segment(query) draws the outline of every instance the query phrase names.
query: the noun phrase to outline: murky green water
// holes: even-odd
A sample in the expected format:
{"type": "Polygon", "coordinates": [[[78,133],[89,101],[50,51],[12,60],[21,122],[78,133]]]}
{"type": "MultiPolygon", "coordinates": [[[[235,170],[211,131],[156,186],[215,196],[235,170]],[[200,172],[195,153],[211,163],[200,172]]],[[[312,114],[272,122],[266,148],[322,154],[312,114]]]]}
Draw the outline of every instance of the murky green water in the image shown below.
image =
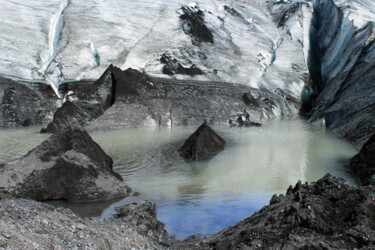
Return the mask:
{"type": "Polygon", "coordinates": [[[36,126],[34,127],[15,128],[5,129],[0,129],[0,164],[5,163],[9,161],[14,160],[23,156],[30,150],[40,144],[40,143],[51,135],[45,134],[39,134],[41,127],[36,126]]]}
{"type": "MultiPolygon", "coordinates": [[[[345,178],[349,181],[355,182],[339,162],[353,156],[357,152],[353,146],[340,139],[329,131],[313,127],[302,120],[276,120],[261,127],[243,128],[213,127],[227,142],[225,150],[209,160],[197,162],[190,162],[180,158],[176,150],[197,127],[147,128],[94,133],[93,137],[114,159],[117,171],[121,173],[127,183],[136,191],[142,193],[143,197],[158,202],[158,218],[165,223],[169,232],[181,239],[195,233],[209,234],[214,233],[252,214],[268,203],[272,194],[285,192],[286,188],[299,180],[306,181],[315,181],[328,173],[345,178]]],[[[104,216],[111,214],[116,204],[104,211],[104,216]]]]}
{"type": "MultiPolygon", "coordinates": [[[[355,148],[327,130],[312,127],[300,119],[276,120],[261,127],[243,128],[213,127],[227,142],[225,150],[211,159],[198,162],[190,162],[181,158],[176,150],[197,127],[149,128],[126,129],[118,131],[94,132],[92,136],[114,160],[116,169],[124,178],[127,184],[143,195],[136,198],[128,198],[109,205],[92,204],[87,206],[79,203],[64,205],[84,215],[89,216],[100,214],[106,205],[101,217],[108,217],[114,210],[115,206],[136,200],[147,199],[155,201],[158,205],[158,218],[165,223],[170,234],[174,234],[180,239],[193,234],[212,234],[252,214],[267,204],[273,193],[283,193],[289,185],[294,184],[299,180],[306,181],[315,181],[327,173],[344,178],[354,183],[354,181],[343,166],[341,162],[350,158],[357,152],[355,148]]],[[[11,158],[9,152],[15,155],[20,151],[24,152],[27,146],[36,145],[42,140],[43,136],[35,134],[33,130],[26,132],[22,130],[7,131],[1,130],[0,162],[11,158]],[[26,144],[26,140],[34,141],[26,144]],[[10,144],[13,149],[9,150],[10,144]]]]}

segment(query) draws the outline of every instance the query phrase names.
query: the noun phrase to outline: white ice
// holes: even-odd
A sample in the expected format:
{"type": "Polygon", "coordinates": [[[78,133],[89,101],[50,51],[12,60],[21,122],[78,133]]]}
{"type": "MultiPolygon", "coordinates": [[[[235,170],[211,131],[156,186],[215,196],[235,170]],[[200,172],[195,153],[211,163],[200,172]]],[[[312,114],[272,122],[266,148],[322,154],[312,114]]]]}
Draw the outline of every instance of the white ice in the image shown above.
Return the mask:
{"type": "MultiPolygon", "coordinates": [[[[152,75],[162,77],[170,77],[162,73],[161,55],[165,53],[177,59],[181,64],[190,67],[193,63],[205,73],[192,77],[184,75],[174,75],[175,78],[232,82],[246,84],[255,88],[264,87],[271,89],[279,88],[291,91],[298,97],[305,81],[307,71],[306,60],[309,44],[308,38],[312,8],[306,5],[290,17],[285,26],[279,28],[272,20],[270,5],[261,1],[205,0],[194,1],[188,0],[93,0],[89,2],[82,0],[53,0],[49,1],[35,0],[0,0],[0,12],[2,19],[0,26],[0,74],[28,80],[48,81],[56,90],[60,83],[69,80],[97,79],[111,63],[124,69],[131,67],[152,75]],[[192,44],[191,38],[183,31],[180,24],[179,11],[182,5],[197,6],[204,12],[206,25],[213,32],[214,44],[202,43],[198,46],[192,44]],[[235,9],[243,18],[236,17],[224,9],[225,5],[235,9]]],[[[357,20],[357,16],[363,15],[360,20],[373,19],[374,12],[363,7],[365,0],[355,1],[334,0],[340,5],[352,5],[347,15],[357,20]]]]}

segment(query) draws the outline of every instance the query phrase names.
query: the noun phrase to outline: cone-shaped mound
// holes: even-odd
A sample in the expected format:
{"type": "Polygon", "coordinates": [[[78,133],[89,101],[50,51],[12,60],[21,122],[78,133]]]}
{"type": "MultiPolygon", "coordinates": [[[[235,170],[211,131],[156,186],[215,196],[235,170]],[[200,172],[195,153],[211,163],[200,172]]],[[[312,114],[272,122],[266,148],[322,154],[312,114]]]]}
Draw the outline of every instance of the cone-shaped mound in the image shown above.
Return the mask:
{"type": "Polygon", "coordinates": [[[185,141],[185,142],[178,150],[181,156],[185,158],[193,160],[197,160],[204,159],[216,154],[224,149],[225,141],[208,125],[206,121],[185,141]]]}

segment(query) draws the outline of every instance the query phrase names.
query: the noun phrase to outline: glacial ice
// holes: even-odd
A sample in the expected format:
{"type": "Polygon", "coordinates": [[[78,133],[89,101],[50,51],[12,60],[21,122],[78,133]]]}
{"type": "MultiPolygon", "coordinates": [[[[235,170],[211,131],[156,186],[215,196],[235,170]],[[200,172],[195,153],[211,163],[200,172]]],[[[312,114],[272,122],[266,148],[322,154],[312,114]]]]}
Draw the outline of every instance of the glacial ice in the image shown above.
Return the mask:
{"type": "Polygon", "coordinates": [[[55,89],[62,82],[68,80],[80,80],[97,79],[111,63],[124,69],[131,67],[159,77],[170,77],[162,73],[163,64],[159,61],[162,54],[167,53],[173,56],[180,64],[189,67],[194,64],[203,71],[204,75],[191,76],[179,74],[171,76],[180,79],[213,80],[218,81],[242,83],[256,88],[260,87],[290,89],[298,96],[301,88],[289,87],[290,83],[296,85],[306,81],[305,75],[307,71],[305,55],[300,42],[307,43],[301,35],[303,30],[308,29],[309,22],[303,17],[312,10],[307,6],[288,19],[288,23],[279,29],[273,21],[271,13],[272,5],[253,1],[242,1],[204,0],[193,2],[186,0],[146,0],[142,1],[126,0],[93,0],[88,6],[87,1],[52,0],[48,2],[37,0],[25,1],[1,1],[0,11],[4,21],[0,23],[0,30],[3,35],[0,39],[0,74],[28,80],[48,81],[55,89]],[[183,33],[178,12],[183,5],[198,8],[203,12],[205,25],[213,32],[214,44],[202,43],[198,46],[193,44],[188,34],[183,33]],[[298,67],[293,67],[290,54],[297,61],[298,67]],[[264,59],[259,60],[260,54],[264,59]]]}
{"type": "MultiPolygon", "coordinates": [[[[58,85],[67,81],[97,79],[110,64],[126,69],[130,67],[154,76],[168,78],[241,83],[256,88],[281,89],[290,92],[299,97],[303,87],[309,80],[309,63],[311,68],[310,51],[311,47],[310,32],[314,1],[304,0],[293,0],[286,3],[267,3],[261,1],[209,0],[192,1],[188,0],[138,0],[92,0],[89,5],[85,0],[53,0],[46,2],[41,0],[13,1],[0,1],[2,21],[0,25],[0,75],[31,81],[49,82],[58,94],[58,85]],[[180,17],[182,5],[202,11],[205,25],[212,33],[214,42],[194,44],[190,36],[183,31],[180,17]],[[169,75],[163,74],[163,64],[160,59],[165,53],[185,68],[196,67],[204,73],[195,75],[179,74],[169,75]]],[[[358,54],[353,45],[349,51],[345,43],[350,43],[355,29],[368,29],[367,22],[375,20],[375,1],[363,0],[334,0],[348,21],[343,23],[337,23],[340,18],[331,18],[329,23],[325,23],[327,32],[334,32],[334,27],[341,25],[339,36],[325,34],[320,44],[326,52],[321,74],[328,79],[344,69],[348,70],[353,66],[346,63],[358,54]],[[332,42],[341,45],[335,46],[327,46],[332,42]],[[332,58],[340,57],[342,61],[338,62],[332,58]]],[[[325,1],[327,10],[334,11],[331,1],[325,1]]]]}
{"type": "Polygon", "coordinates": [[[318,0],[314,1],[314,16],[310,42],[311,50],[309,61],[310,75],[317,95],[312,112],[311,122],[323,124],[352,142],[359,147],[375,132],[374,121],[374,95],[375,89],[373,60],[375,52],[374,39],[374,13],[367,10],[360,13],[360,8],[369,7],[364,3],[374,4],[369,1],[352,2],[348,1],[335,1],[336,5],[331,1],[318,0]],[[362,22],[355,22],[352,18],[356,15],[351,15],[352,11],[357,14],[364,13],[361,17],[357,16],[362,22]]]}

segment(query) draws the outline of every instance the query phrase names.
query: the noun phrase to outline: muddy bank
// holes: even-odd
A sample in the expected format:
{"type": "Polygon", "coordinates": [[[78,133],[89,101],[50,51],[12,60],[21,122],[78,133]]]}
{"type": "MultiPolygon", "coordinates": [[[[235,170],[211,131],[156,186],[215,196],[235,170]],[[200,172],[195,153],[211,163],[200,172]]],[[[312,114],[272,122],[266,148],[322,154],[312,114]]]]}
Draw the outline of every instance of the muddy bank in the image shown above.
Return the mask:
{"type": "MultiPolygon", "coordinates": [[[[162,224],[151,222],[156,219],[152,213],[153,206],[149,204],[137,204],[138,207],[147,207],[148,209],[133,210],[132,218],[127,217],[122,214],[117,215],[116,218],[112,218],[105,220],[95,218],[83,219],[72,213],[70,210],[62,208],[55,208],[51,206],[31,200],[19,199],[0,199],[0,248],[11,249],[130,249],[134,248],[139,249],[159,249],[166,248],[164,238],[166,234],[162,224]],[[142,218],[137,221],[137,225],[134,224],[134,218],[142,218]]],[[[126,211],[126,207],[122,210],[126,211]]]]}
{"type": "Polygon", "coordinates": [[[367,142],[363,146],[359,153],[352,158],[350,164],[350,169],[354,176],[356,176],[362,185],[370,185],[375,186],[375,134],[373,134],[367,142]]]}
{"type": "Polygon", "coordinates": [[[285,195],[274,195],[270,201],[270,205],[263,207],[260,211],[238,223],[214,235],[208,237],[201,241],[194,237],[183,243],[178,243],[173,247],[188,249],[236,249],[259,248],[290,249],[319,249],[375,248],[375,216],[374,212],[375,204],[375,187],[354,186],[349,184],[342,179],[327,175],[316,182],[303,184],[299,183],[288,189],[285,195]]]}
{"type": "Polygon", "coordinates": [[[67,209],[61,208],[54,208],[48,205],[29,200],[4,198],[0,200],[0,246],[6,248],[51,249],[76,249],[81,248],[108,249],[128,249],[133,247],[144,249],[164,249],[169,247],[175,249],[210,249],[283,248],[314,249],[327,248],[366,248],[370,249],[375,247],[375,188],[371,186],[353,186],[341,179],[327,175],[316,182],[303,184],[299,182],[293,187],[288,188],[286,194],[272,197],[269,204],[250,217],[218,233],[201,240],[199,236],[194,236],[185,241],[169,243],[163,226],[155,217],[155,204],[148,202],[142,202],[128,205],[118,208],[116,214],[111,219],[101,219],[95,218],[83,219],[75,215],[67,209]]]}

